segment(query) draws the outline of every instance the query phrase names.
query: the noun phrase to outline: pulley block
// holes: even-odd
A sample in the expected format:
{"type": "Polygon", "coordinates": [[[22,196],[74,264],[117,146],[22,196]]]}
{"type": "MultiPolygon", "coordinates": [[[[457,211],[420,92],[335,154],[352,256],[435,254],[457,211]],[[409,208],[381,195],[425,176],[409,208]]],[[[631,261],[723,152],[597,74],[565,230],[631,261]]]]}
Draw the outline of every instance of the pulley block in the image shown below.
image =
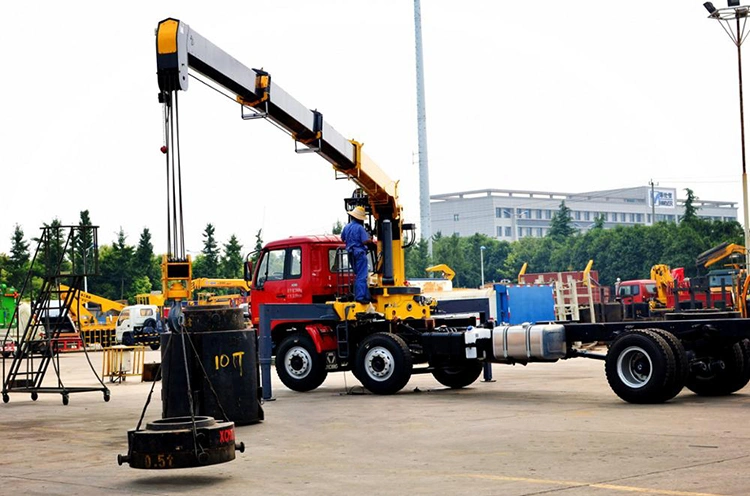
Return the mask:
{"type": "Polygon", "coordinates": [[[235,451],[244,452],[244,443],[235,443],[235,427],[233,422],[216,421],[213,417],[197,416],[195,420],[195,436],[192,417],[176,417],[160,419],[147,424],[146,429],[140,430],[132,429],[128,431],[128,455],[118,455],[118,465],[126,463],[132,468],[149,469],[169,469],[198,467],[228,462],[235,459],[235,451]]]}

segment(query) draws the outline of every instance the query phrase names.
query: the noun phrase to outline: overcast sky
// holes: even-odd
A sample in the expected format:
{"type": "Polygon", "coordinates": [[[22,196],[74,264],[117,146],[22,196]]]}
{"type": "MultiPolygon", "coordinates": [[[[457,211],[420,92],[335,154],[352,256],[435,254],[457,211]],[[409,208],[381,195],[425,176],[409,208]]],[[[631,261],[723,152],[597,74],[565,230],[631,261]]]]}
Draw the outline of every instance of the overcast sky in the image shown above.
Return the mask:
{"type": "MultiPolygon", "coordinates": [[[[0,43],[4,65],[0,82],[0,160],[3,182],[0,251],[7,252],[16,222],[32,238],[44,222],[77,223],[80,210],[90,209],[92,221],[100,227],[100,244],[111,243],[121,226],[133,245],[144,227],[150,228],[157,254],[166,251],[166,208],[161,107],[157,101],[154,30],[161,18],[176,17],[250,67],[263,67],[281,87],[309,108],[317,108],[339,133],[365,143],[365,151],[399,184],[407,221],[419,222],[413,1],[409,0],[290,0],[227,2],[174,2],[0,2],[0,43]]],[[[652,179],[663,187],[692,188],[700,199],[736,201],[741,210],[741,170],[736,50],[716,21],[708,20],[701,1],[672,0],[619,2],[539,0],[532,2],[422,0],[422,12],[430,182],[431,194],[487,188],[526,189],[571,192],[645,185],[652,179]]],[[[214,223],[220,243],[234,233],[249,250],[259,228],[265,241],[294,235],[330,232],[336,220],[345,221],[342,199],[353,191],[353,184],[335,180],[330,165],[318,156],[295,154],[292,139],[265,121],[242,121],[237,105],[194,82],[180,100],[185,230],[188,251],[200,251],[205,224],[214,223]]]]}

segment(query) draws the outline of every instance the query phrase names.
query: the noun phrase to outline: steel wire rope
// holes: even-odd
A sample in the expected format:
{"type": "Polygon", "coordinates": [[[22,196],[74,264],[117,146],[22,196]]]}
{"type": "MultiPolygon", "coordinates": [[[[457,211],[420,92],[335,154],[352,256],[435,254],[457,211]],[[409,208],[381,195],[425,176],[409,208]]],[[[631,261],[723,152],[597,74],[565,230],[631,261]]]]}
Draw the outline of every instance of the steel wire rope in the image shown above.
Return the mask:
{"type": "MultiPolygon", "coordinates": [[[[230,421],[225,411],[218,395],[203,365],[202,361],[198,359],[197,361],[203,374],[204,379],[205,379],[216,401],[223,416],[225,421],[230,421]]],[[[195,357],[199,358],[199,354],[189,334],[188,333],[187,337],[195,357]]]]}
{"type": "Polygon", "coordinates": [[[171,142],[171,134],[169,130],[170,116],[170,111],[168,103],[171,98],[171,93],[163,93],[164,100],[163,109],[163,138],[165,149],[166,194],[165,196],[167,200],[167,242],[168,250],[171,249],[172,242],[171,237],[170,212],[170,203],[169,199],[170,183],[170,176],[169,172],[170,166],[171,142]]]}
{"type": "Polygon", "coordinates": [[[173,257],[177,257],[177,247],[178,243],[177,239],[176,196],[176,189],[175,184],[176,180],[175,169],[174,149],[175,145],[174,126],[174,102],[170,107],[170,144],[171,144],[169,152],[170,159],[171,181],[171,201],[170,205],[171,209],[171,224],[170,228],[174,230],[173,235],[171,248],[173,257]]]}
{"type": "Polygon", "coordinates": [[[176,136],[175,140],[177,145],[176,150],[177,174],[176,180],[178,187],[179,212],[178,216],[179,224],[180,247],[179,258],[185,260],[184,224],[182,194],[181,171],[180,133],[179,128],[179,117],[178,92],[175,92],[175,99],[174,103],[175,113],[175,124],[176,136]]]}
{"type": "MultiPolygon", "coordinates": [[[[138,422],[136,427],[136,431],[140,430],[146,411],[151,401],[152,396],[157,380],[156,380],[161,372],[162,363],[160,362],[155,373],[154,380],[151,387],[142,411],[138,422]]],[[[170,332],[169,340],[168,338],[167,343],[162,351],[162,355],[168,355],[168,351],[169,351],[172,340],[174,334],[170,332]]]]}
{"type": "MultiPolygon", "coordinates": [[[[143,423],[143,419],[146,415],[146,410],[151,402],[151,397],[154,393],[154,388],[156,385],[156,379],[161,372],[161,362],[159,362],[159,366],[156,368],[156,372],[154,375],[154,380],[151,384],[151,389],[150,389],[146,398],[146,403],[143,407],[143,410],[141,412],[141,418],[138,419],[138,423],[135,427],[136,432],[137,431],[141,430],[141,426],[143,423]]],[[[169,334],[169,338],[166,345],[162,351],[162,355],[167,355],[169,351],[170,346],[172,343],[172,338],[174,334],[170,332],[169,334]]]]}
{"type": "MultiPolygon", "coordinates": [[[[178,329],[175,329],[180,333],[182,347],[183,361],[185,369],[186,386],[191,419],[194,454],[198,460],[198,451],[197,428],[195,417],[195,412],[193,400],[192,391],[190,380],[189,365],[187,357],[187,350],[185,344],[185,328],[181,321],[177,323],[178,329]]],[[[180,311],[180,315],[174,320],[179,321],[182,316],[180,311]]]]}

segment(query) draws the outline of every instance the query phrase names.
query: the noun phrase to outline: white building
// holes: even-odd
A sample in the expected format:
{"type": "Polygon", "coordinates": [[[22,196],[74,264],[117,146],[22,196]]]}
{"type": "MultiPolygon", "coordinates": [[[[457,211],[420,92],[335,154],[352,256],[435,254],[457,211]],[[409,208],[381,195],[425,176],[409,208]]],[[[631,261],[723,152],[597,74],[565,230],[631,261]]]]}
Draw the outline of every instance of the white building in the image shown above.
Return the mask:
{"type": "MultiPolygon", "coordinates": [[[[660,221],[679,222],[684,212],[684,199],[678,199],[676,188],[642,186],[638,187],[580,193],[563,193],[532,191],[490,189],[431,195],[432,232],[450,236],[454,234],[468,236],[478,233],[503,240],[512,241],[524,237],[542,237],[548,233],[552,216],[558,211],[562,200],[571,211],[572,225],[582,233],[593,227],[596,218],[601,215],[604,219],[604,227],[609,228],[619,225],[649,225],[660,221]]],[[[728,201],[715,201],[695,200],[698,217],[717,220],[737,220],[737,203],[728,201]]]]}

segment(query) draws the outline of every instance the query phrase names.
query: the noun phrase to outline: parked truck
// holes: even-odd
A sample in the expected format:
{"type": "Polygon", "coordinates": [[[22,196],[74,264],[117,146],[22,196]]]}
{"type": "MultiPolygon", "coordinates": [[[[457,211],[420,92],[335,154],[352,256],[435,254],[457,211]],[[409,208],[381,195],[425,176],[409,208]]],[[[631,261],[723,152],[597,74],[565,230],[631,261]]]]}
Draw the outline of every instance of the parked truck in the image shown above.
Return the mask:
{"type": "Polygon", "coordinates": [[[116,343],[131,346],[138,344],[148,345],[154,350],[159,349],[160,343],[160,336],[164,331],[161,318],[159,313],[159,309],[156,305],[144,304],[135,304],[137,305],[125,306],[120,312],[115,325],[115,339],[116,343]]]}
{"type": "MultiPolygon", "coordinates": [[[[253,320],[258,327],[264,398],[271,395],[270,371],[272,354],[276,354],[276,370],[284,385],[296,391],[309,391],[321,385],[329,372],[351,371],[371,393],[394,394],[402,389],[414,373],[432,374],[440,384],[459,389],[476,381],[485,363],[527,364],[583,357],[605,361],[605,374],[613,391],[625,401],[636,403],[659,403],[671,399],[685,387],[706,396],[729,394],[744,387],[750,379],[750,321],[735,312],[694,313],[666,312],[660,320],[625,321],[622,317],[604,322],[590,323],[548,321],[515,325],[487,322],[477,327],[439,314],[436,301],[405,281],[404,250],[413,238],[414,225],[404,223],[397,185],[363,153],[361,142],[344,138],[324,120],[321,111],[308,109],[277,85],[267,71],[250,69],[179,20],[169,18],[159,23],[157,30],[157,74],[161,101],[165,106],[165,130],[175,126],[177,93],[188,89],[189,71],[201,72],[203,81],[220,86],[235,97],[245,118],[263,117],[294,137],[295,149],[316,153],[332,165],[338,177],[349,178],[358,187],[353,196],[345,200],[346,209],[363,206],[368,214],[366,222],[377,240],[370,283],[372,307],[353,301],[347,287],[352,275],[338,238],[292,238],[268,244],[260,253],[257,264],[246,266],[247,279],[251,279],[253,320]],[[577,345],[597,341],[608,344],[608,353],[591,353],[577,345]]],[[[165,149],[169,159],[180,150],[165,149]]]]}
{"type": "Polygon", "coordinates": [[[684,268],[671,269],[665,264],[656,264],[650,270],[651,279],[645,279],[621,281],[617,286],[617,297],[623,303],[633,316],[646,317],[650,315],[672,311],[676,309],[702,309],[717,308],[724,309],[733,308],[735,303],[731,285],[719,287],[712,289],[709,283],[709,278],[701,278],[690,280],[684,277],[684,268]]]}

